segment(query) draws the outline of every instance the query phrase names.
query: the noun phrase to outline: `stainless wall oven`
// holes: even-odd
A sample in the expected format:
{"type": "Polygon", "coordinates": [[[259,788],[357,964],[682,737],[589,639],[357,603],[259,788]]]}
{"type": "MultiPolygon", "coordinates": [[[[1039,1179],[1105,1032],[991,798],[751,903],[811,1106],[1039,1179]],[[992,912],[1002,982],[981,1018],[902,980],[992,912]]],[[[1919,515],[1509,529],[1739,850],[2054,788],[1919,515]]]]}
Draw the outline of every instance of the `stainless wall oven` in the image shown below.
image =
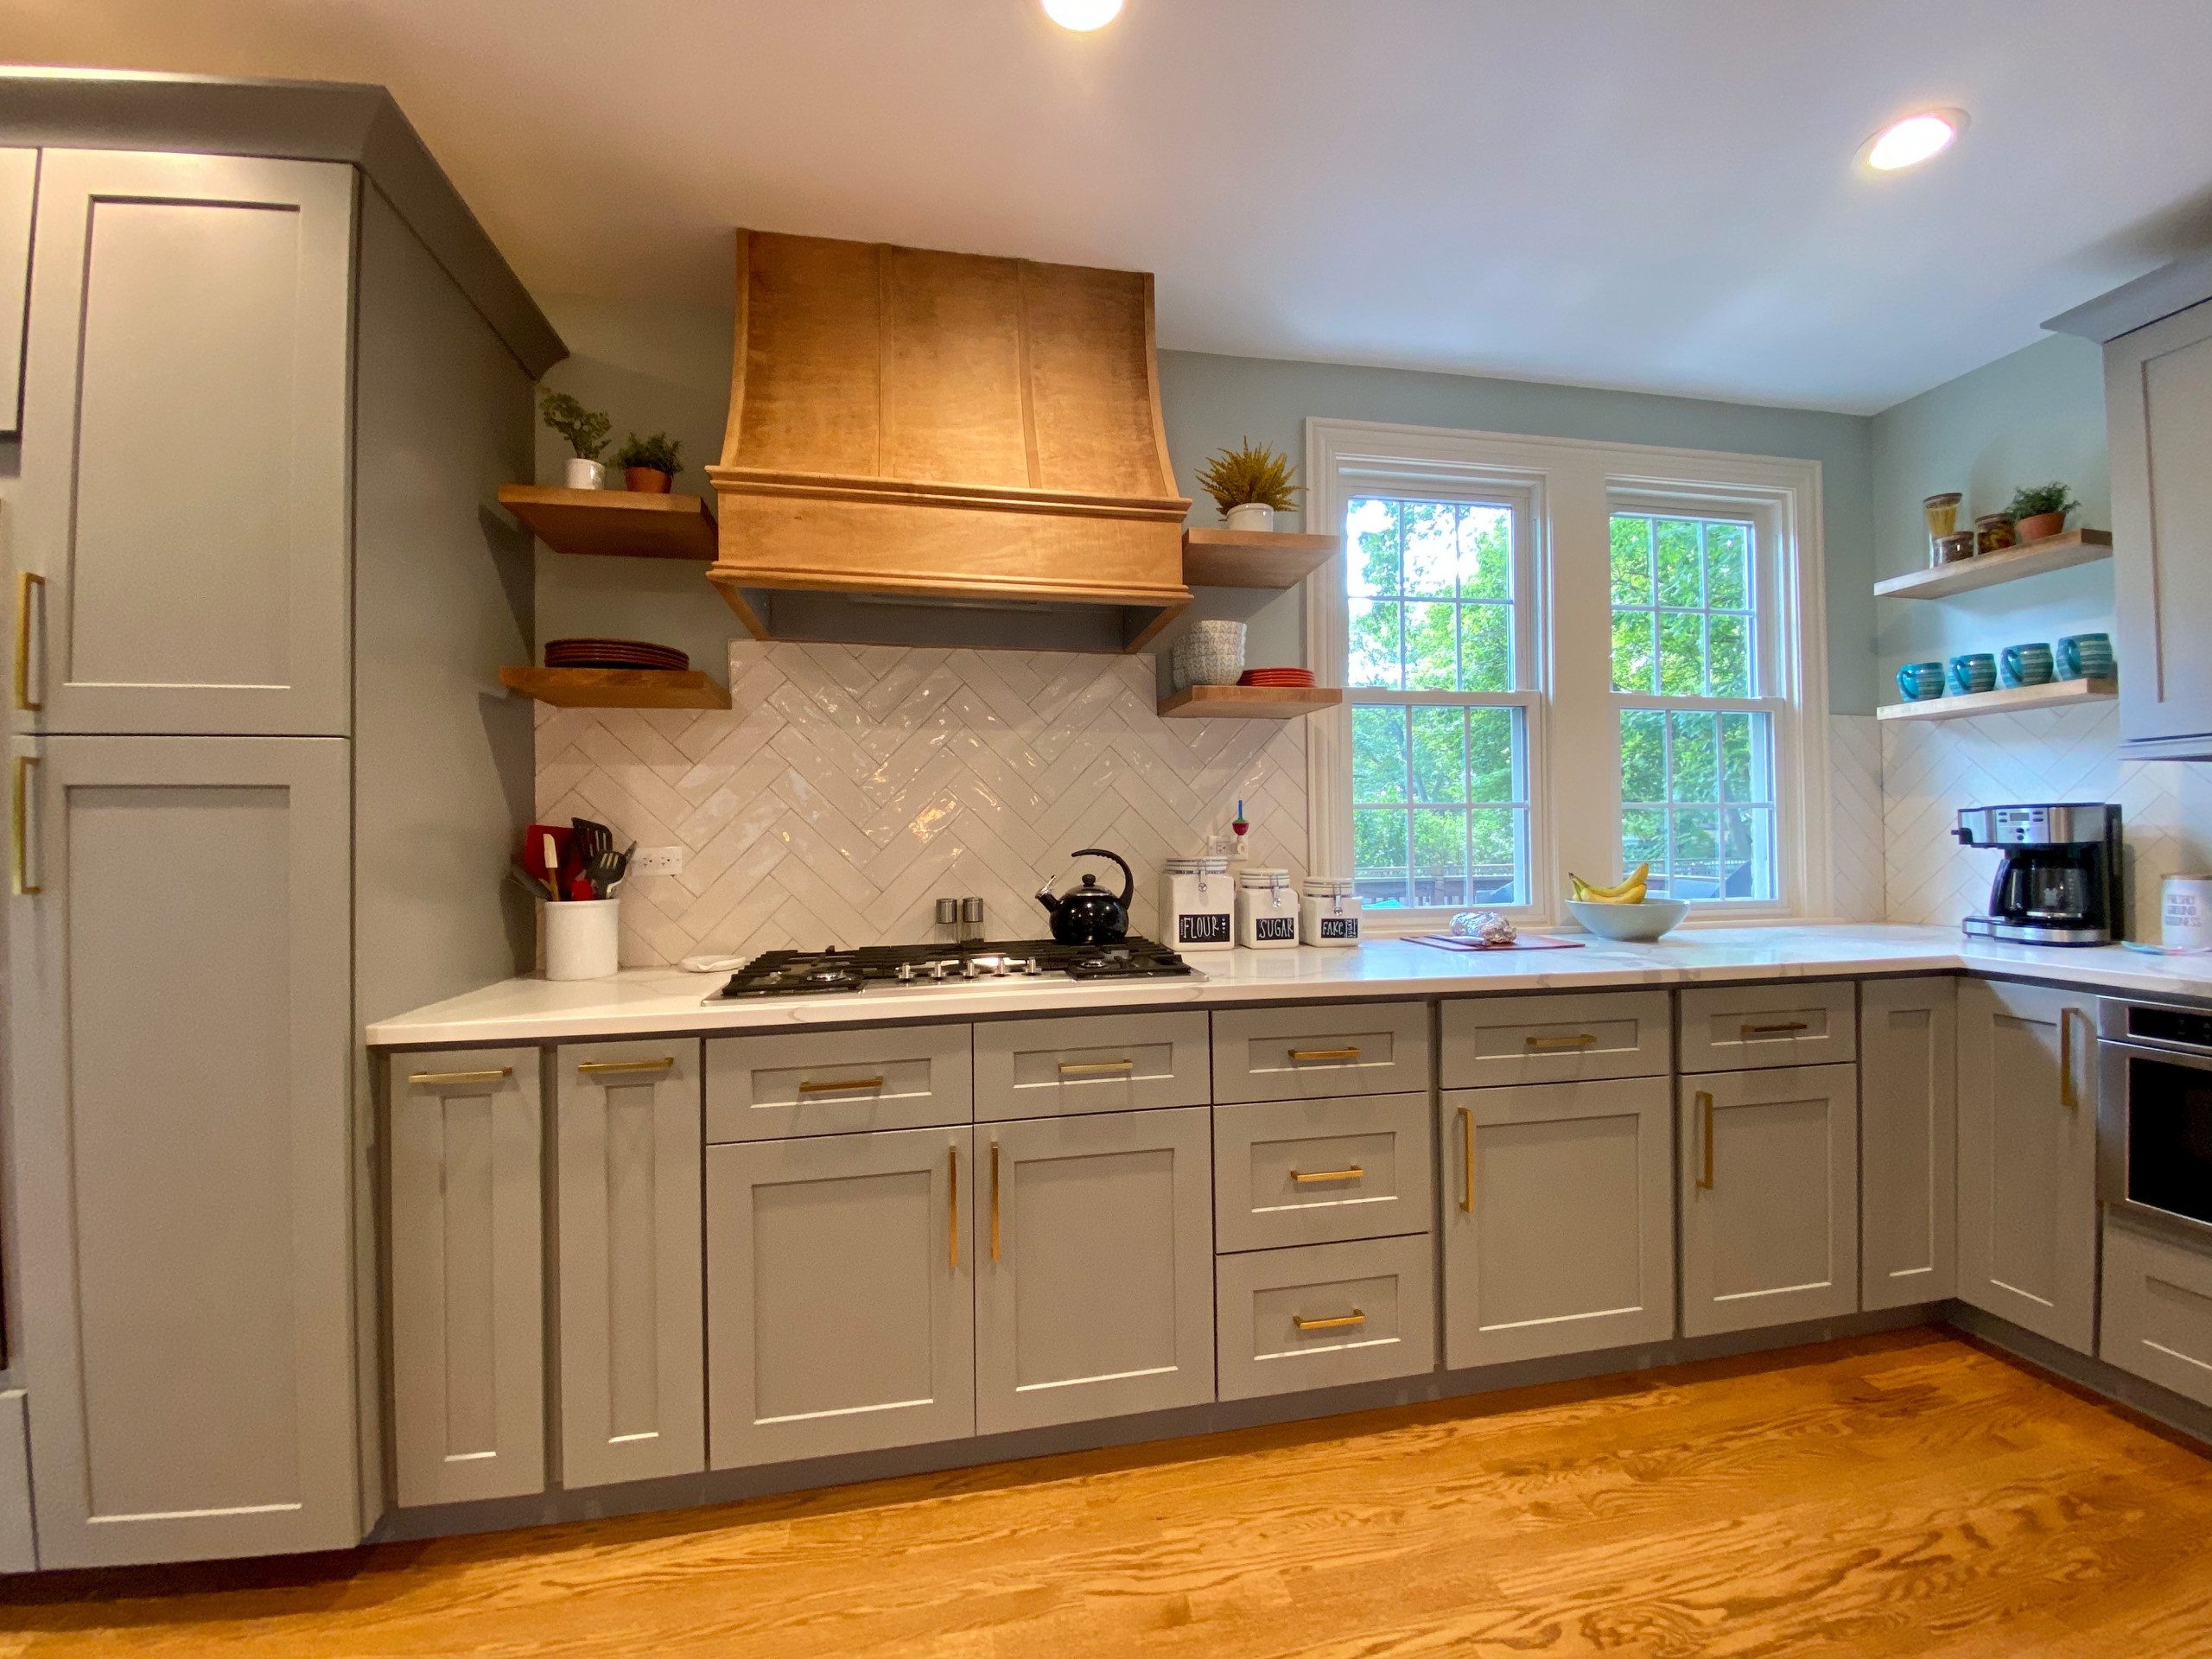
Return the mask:
{"type": "Polygon", "coordinates": [[[2104,997],[2100,1005],[2099,1196],[2105,1205],[2212,1243],[2212,1010],[2104,997]]]}

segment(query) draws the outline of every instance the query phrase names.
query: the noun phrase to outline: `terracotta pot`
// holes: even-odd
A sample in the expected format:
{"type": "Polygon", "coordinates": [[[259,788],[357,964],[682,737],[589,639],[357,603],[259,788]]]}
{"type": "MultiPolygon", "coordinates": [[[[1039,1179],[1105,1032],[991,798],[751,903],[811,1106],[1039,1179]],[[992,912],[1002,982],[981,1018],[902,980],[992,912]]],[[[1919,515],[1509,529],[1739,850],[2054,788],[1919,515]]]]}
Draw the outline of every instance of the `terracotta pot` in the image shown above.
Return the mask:
{"type": "Polygon", "coordinates": [[[670,493],[672,484],[672,474],[651,467],[632,467],[625,469],[626,487],[629,492],[660,494],[670,493]]]}
{"type": "Polygon", "coordinates": [[[2015,525],[2015,533],[2018,542],[2024,543],[2056,536],[2063,531],[2067,515],[2063,512],[2050,512],[2019,518],[2015,525]]]}

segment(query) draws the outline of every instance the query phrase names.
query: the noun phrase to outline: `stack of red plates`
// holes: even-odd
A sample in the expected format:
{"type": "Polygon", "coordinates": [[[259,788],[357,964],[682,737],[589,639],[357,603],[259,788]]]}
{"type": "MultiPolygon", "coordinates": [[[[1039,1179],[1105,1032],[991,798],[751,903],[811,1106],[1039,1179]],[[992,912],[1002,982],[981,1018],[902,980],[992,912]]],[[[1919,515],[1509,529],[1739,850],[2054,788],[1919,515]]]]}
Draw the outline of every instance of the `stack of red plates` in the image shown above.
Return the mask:
{"type": "Polygon", "coordinates": [[[1300,668],[1277,667],[1252,669],[1243,671],[1237,683],[1241,686],[1270,688],[1312,688],[1315,683],[1313,671],[1300,668]]]}
{"type": "Polygon", "coordinates": [[[546,667],[632,669],[682,671],[689,669],[689,655],[679,649],[645,642],[613,639],[575,638],[550,641],[543,649],[546,667]]]}

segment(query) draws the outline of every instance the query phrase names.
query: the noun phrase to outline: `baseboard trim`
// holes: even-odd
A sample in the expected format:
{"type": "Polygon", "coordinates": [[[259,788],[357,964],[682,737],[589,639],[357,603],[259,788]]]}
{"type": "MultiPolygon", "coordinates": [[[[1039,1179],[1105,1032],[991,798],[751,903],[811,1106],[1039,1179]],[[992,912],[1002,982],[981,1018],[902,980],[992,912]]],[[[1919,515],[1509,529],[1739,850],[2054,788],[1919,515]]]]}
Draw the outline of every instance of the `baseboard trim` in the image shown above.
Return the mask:
{"type": "Polygon", "coordinates": [[[2152,1428],[2178,1436],[2194,1450],[2212,1453],[2212,1409],[2097,1357],[2082,1354],[1990,1313],[1963,1302],[1952,1302],[1942,1310],[1942,1322],[1967,1338],[2045,1375],[2070,1391],[2088,1395],[2099,1403],[2146,1421],[2152,1428]]]}

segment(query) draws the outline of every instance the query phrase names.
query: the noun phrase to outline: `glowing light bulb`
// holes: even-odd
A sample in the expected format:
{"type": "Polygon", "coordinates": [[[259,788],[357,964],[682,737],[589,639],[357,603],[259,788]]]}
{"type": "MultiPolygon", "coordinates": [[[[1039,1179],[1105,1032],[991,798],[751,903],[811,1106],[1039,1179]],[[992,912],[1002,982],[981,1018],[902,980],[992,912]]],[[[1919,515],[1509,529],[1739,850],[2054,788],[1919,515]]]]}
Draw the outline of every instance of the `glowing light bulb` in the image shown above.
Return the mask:
{"type": "Polygon", "coordinates": [[[1053,22],[1071,31],[1087,32],[1097,29],[1113,20],[1122,10],[1123,0],[1042,0],[1045,10],[1053,22]]]}
{"type": "Polygon", "coordinates": [[[1964,111],[1948,110],[1922,112],[1901,119],[1883,129],[1866,151],[1866,164],[1878,171],[1893,171],[1923,163],[1949,148],[1967,124],[1964,111]]]}

